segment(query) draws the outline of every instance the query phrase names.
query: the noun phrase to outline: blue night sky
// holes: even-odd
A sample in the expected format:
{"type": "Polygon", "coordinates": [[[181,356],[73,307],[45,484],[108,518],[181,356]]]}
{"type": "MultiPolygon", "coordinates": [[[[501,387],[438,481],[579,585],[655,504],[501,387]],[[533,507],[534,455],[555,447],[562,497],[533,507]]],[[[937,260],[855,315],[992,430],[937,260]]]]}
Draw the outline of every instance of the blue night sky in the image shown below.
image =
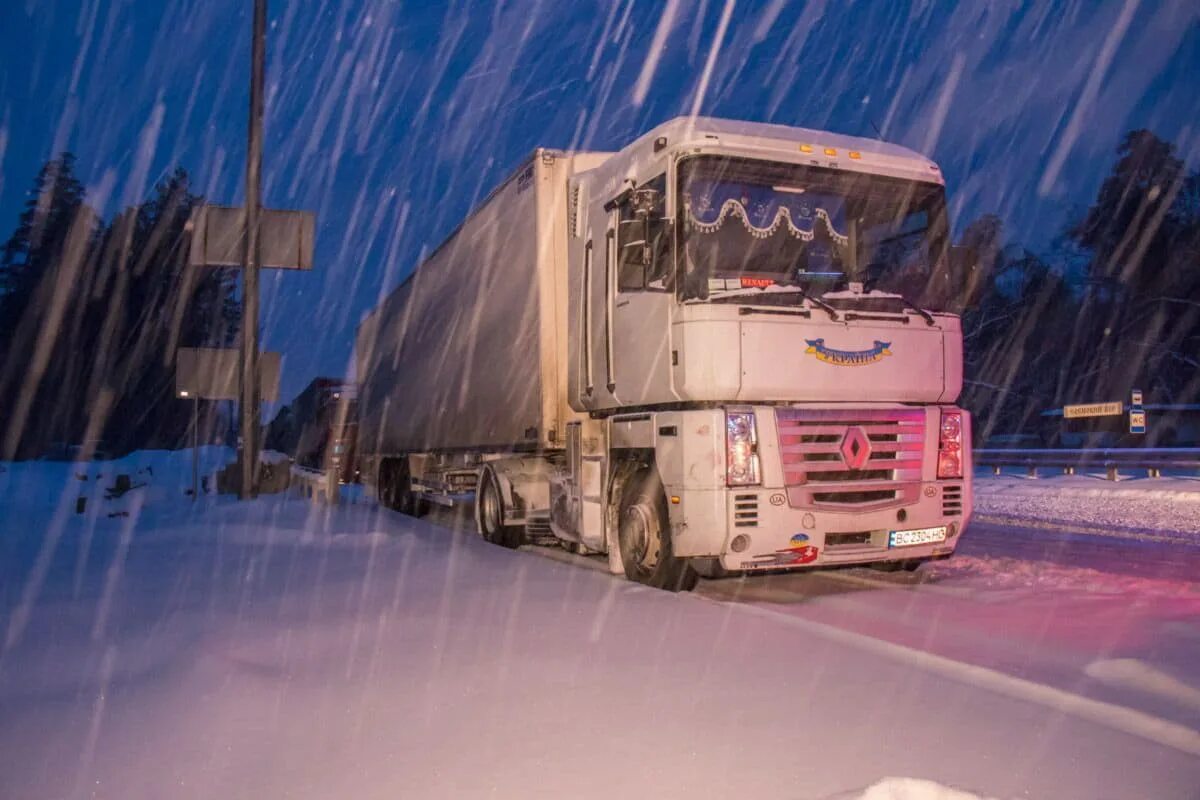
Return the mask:
{"type": "MultiPolygon", "coordinates": [[[[518,0],[502,3],[359,0],[271,0],[264,198],[269,205],[317,211],[317,267],[310,275],[276,271],[264,277],[263,347],[284,353],[283,398],[290,398],[314,375],[348,373],[355,325],[527,152],[537,146],[612,150],[658,122],[688,111],[873,135],[875,125],[885,137],[930,155],[944,167],[959,223],[990,210],[1006,220],[1009,239],[1042,248],[1091,201],[1124,131],[1143,126],[1174,142],[1194,167],[1200,157],[1200,6],[1193,0],[1158,2],[811,2],[703,0],[696,2],[518,0]]],[[[58,150],[74,151],[92,203],[106,216],[144,197],[157,178],[179,164],[214,203],[241,201],[251,0],[5,0],[0,6],[0,235],[8,236],[38,166],[58,150]]]]}

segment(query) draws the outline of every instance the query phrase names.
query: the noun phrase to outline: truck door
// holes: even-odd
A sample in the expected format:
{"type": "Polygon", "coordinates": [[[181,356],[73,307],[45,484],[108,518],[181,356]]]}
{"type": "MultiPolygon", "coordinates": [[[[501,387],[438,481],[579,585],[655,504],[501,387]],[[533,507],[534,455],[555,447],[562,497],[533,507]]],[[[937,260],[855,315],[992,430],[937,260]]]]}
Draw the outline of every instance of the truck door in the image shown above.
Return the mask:
{"type": "Polygon", "coordinates": [[[611,350],[607,359],[610,365],[608,390],[621,405],[636,405],[670,399],[663,392],[669,392],[669,315],[673,294],[668,278],[671,268],[669,229],[666,224],[666,175],[661,175],[639,187],[640,191],[611,212],[609,236],[606,240],[614,279],[611,284],[611,350]]]}

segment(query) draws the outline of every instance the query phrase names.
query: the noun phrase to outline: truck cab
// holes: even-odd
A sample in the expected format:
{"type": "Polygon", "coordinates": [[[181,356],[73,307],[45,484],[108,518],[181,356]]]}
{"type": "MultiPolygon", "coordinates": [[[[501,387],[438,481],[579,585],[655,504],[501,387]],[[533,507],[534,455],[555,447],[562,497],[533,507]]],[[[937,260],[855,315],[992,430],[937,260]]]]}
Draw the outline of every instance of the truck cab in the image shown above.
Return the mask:
{"type": "MultiPolygon", "coordinates": [[[[963,278],[950,254],[944,183],[937,165],[913,151],[880,142],[781,126],[686,117],[661,125],[595,168],[571,177],[568,194],[568,395],[572,408],[586,416],[566,439],[606,457],[609,486],[593,485],[593,496],[607,499],[608,514],[594,508],[595,527],[568,514],[552,518],[557,534],[578,530],[587,546],[618,550],[623,518],[658,515],[657,501],[633,512],[621,509],[625,481],[647,482],[665,501],[667,538],[638,546],[652,568],[654,552],[704,569],[759,570],[879,561],[908,566],[951,553],[970,513],[969,415],[954,405],[962,387],[962,339],[959,315],[963,278]]],[[[555,506],[586,510],[586,502],[555,506]]]]}

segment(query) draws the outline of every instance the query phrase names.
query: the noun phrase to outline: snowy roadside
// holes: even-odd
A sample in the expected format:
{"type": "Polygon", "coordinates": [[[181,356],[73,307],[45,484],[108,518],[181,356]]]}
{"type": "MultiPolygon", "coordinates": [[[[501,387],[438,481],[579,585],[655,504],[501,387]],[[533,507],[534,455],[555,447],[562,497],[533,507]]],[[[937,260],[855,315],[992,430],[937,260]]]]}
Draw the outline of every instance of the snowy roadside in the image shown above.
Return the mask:
{"type": "Polygon", "coordinates": [[[1024,527],[1050,527],[1064,532],[1195,545],[1200,546],[1200,480],[1188,477],[1126,478],[1113,482],[1089,475],[1062,475],[1034,478],[1009,473],[997,476],[977,471],[974,487],[975,521],[1024,527]]]}
{"type": "MultiPolygon", "coordinates": [[[[949,596],[866,592],[796,576],[796,584],[826,593],[790,604],[796,620],[756,611],[747,598],[729,604],[647,590],[607,575],[496,548],[463,531],[467,520],[444,520],[453,530],[361,504],[332,508],[278,495],[243,504],[223,499],[186,501],[187,455],[142,456],[156,477],[128,518],[75,513],[71,465],[22,464],[0,476],[0,513],[0,536],[0,722],[0,796],[197,797],[784,797],[814,800],[971,800],[978,797],[1184,796],[1200,774],[1197,756],[1045,702],[1015,698],[978,683],[971,669],[890,655],[876,640],[905,623],[967,647],[959,632],[974,628],[991,639],[1014,620],[979,617],[980,607],[949,596]],[[650,769],[621,769],[646,754],[655,754],[650,769]]],[[[1023,675],[1040,678],[1047,649],[1025,639],[1023,675]]],[[[1119,680],[1140,665],[1114,661],[1093,668],[1099,679],[1119,680]]]]}

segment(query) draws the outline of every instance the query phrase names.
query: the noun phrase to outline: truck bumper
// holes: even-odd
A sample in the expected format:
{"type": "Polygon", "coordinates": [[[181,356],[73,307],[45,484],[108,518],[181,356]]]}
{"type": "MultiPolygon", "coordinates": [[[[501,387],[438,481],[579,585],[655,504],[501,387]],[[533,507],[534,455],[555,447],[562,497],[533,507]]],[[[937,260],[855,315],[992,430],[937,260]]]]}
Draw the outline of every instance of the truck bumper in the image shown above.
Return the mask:
{"type": "Polygon", "coordinates": [[[724,568],[731,570],[793,569],[889,561],[908,561],[949,555],[955,550],[969,517],[969,507],[962,502],[963,481],[935,481],[922,483],[918,499],[904,506],[872,511],[836,511],[790,507],[785,489],[758,488],[674,491],[669,498],[674,554],[689,557],[717,557],[724,568]],[[920,531],[945,527],[944,539],[920,544],[896,544],[891,532],[920,531]]]}

